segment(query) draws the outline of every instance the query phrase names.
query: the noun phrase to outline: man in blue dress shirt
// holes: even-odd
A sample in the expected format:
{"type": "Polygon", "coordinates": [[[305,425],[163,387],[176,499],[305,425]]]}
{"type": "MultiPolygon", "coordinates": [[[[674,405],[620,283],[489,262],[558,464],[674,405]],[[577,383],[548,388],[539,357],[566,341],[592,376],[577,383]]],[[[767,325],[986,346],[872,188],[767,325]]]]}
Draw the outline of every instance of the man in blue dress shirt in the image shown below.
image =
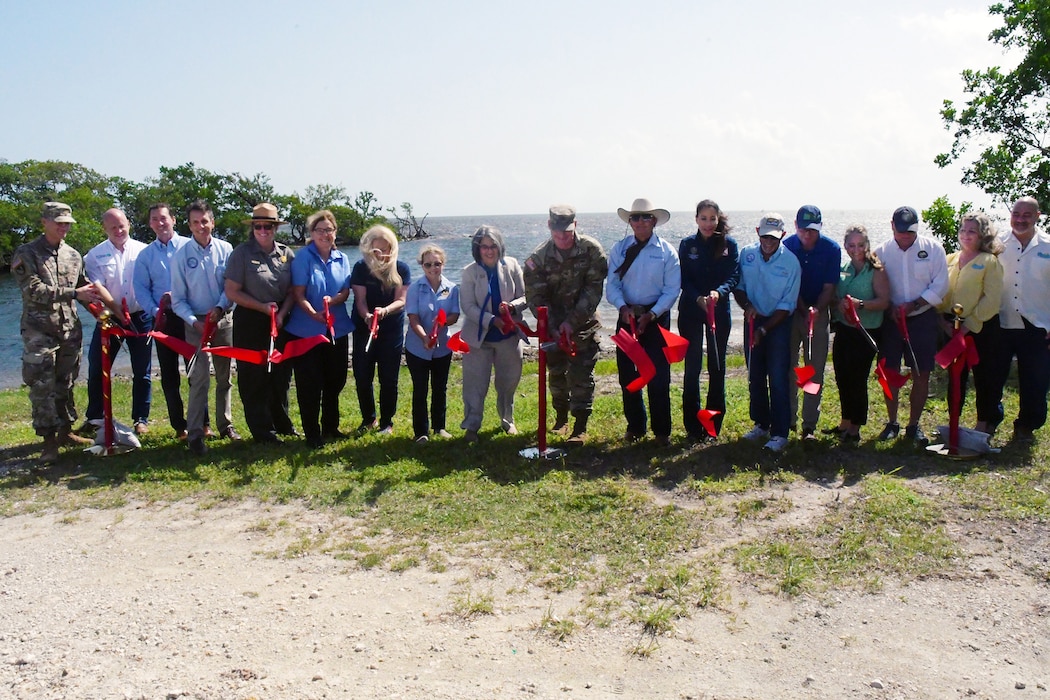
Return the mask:
{"type": "MultiPolygon", "coordinates": [[[[663,446],[670,445],[671,419],[670,390],[670,365],[663,351],[665,343],[659,327],[670,328],[670,310],[677,298],[681,287],[681,273],[678,255],[673,245],[653,233],[655,227],[667,222],[671,216],[667,210],[654,208],[647,198],[635,199],[630,210],[618,209],[618,216],[631,227],[632,233],[616,244],[610,252],[606,293],[606,298],[618,311],[617,331],[625,329],[630,332],[632,319],[636,324],[638,341],[655,366],[656,374],[646,386],[652,430],[657,444],[663,446]]],[[[617,349],[617,364],[627,426],[624,440],[631,442],[641,439],[647,432],[646,406],[640,392],[629,392],[626,387],[640,375],[635,365],[622,350],[617,349]]]]}
{"type": "MultiPolygon", "coordinates": [[[[170,297],[171,287],[171,265],[176,251],[189,241],[188,237],[175,234],[175,221],[167,203],[156,203],[149,208],[149,225],[157,237],[138,256],[134,273],[134,286],[136,298],[149,319],[157,319],[161,330],[168,335],[180,339],[185,340],[184,321],[172,310],[170,297]]],[[[185,439],[187,435],[183,401],[181,394],[181,377],[178,364],[179,356],[175,351],[160,343],[156,343],[156,353],[160,368],[161,382],[170,424],[180,439],[185,439]]]]}

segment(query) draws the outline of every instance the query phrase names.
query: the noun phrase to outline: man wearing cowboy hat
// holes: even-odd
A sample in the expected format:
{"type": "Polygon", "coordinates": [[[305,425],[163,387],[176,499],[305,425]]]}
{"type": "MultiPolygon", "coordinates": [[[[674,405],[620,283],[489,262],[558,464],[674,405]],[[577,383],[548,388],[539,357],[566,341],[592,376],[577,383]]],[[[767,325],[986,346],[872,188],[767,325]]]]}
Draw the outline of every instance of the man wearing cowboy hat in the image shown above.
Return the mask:
{"type": "Polygon", "coordinates": [[[733,295],[744,311],[747,330],[745,334],[749,374],[750,414],[755,426],[743,436],[748,440],[757,441],[768,438],[764,448],[779,453],[787,446],[790,416],[791,371],[789,366],[790,354],[791,317],[796,307],[801,282],[801,270],[798,259],[780,242],[786,232],[783,217],[775,213],[767,213],[756,228],[760,242],[745,247],[739,254],[740,281],[733,295]]]}
{"type": "MultiPolygon", "coordinates": [[[[272,347],[281,351],[287,341],[287,334],[283,330],[284,321],[294,304],[294,298],[290,295],[292,250],[275,239],[277,227],[283,223],[274,204],[260,203],[253,208],[251,218],[244,221],[251,227],[251,237],[232,251],[225,272],[225,292],[228,299],[237,305],[234,310],[233,343],[235,347],[267,351],[272,347]],[[271,314],[275,314],[277,328],[281,329],[276,340],[271,337],[271,314]]],[[[291,374],[291,364],[254,363],[237,360],[237,383],[246,422],[256,442],[281,442],[280,435],[298,435],[289,417],[288,396],[291,374]]]]}
{"type": "MultiPolygon", "coordinates": [[[[648,199],[641,198],[634,201],[630,210],[618,209],[618,216],[631,227],[632,233],[616,244],[610,251],[606,295],[607,299],[619,312],[616,330],[624,328],[631,332],[632,320],[636,327],[638,341],[655,366],[656,374],[647,385],[651,425],[657,444],[663,446],[670,445],[671,419],[670,392],[670,365],[663,352],[664,340],[658,326],[669,328],[670,310],[680,292],[681,276],[678,254],[671,244],[654,234],[654,228],[668,221],[671,216],[667,210],[654,208],[648,199]]],[[[635,365],[622,350],[617,349],[617,364],[627,426],[625,441],[636,441],[646,434],[646,407],[640,392],[629,392],[626,387],[640,375],[635,365]]]]}

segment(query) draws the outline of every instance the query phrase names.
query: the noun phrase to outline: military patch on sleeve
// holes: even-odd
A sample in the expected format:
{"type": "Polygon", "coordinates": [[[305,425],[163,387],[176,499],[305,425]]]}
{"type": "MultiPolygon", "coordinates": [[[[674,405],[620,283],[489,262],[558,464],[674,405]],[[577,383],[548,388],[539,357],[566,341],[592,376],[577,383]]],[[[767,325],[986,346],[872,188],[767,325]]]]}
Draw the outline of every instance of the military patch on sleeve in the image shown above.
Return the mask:
{"type": "Polygon", "coordinates": [[[528,269],[533,270],[537,269],[536,268],[536,264],[532,257],[529,257],[526,261],[525,265],[528,269]]]}
{"type": "Polygon", "coordinates": [[[21,277],[25,275],[28,271],[21,257],[16,257],[11,264],[10,269],[16,276],[21,277]]]}

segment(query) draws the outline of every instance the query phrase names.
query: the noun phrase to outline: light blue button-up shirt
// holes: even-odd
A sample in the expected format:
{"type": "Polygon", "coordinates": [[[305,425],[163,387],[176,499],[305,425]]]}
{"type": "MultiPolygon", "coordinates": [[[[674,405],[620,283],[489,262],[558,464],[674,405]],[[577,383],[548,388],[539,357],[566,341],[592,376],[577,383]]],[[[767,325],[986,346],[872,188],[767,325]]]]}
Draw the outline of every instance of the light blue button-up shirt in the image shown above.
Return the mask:
{"type": "Polygon", "coordinates": [[[609,270],[607,278],[606,293],[607,300],[618,310],[625,305],[652,305],[651,310],[654,315],[660,316],[669,311],[678,297],[681,286],[681,272],[679,258],[673,246],[654,233],[622,279],[615,271],[624,262],[627,250],[636,240],[633,234],[626,237],[614,245],[609,255],[609,270]]]}
{"type": "Polygon", "coordinates": [[[227,312],[231,306],[225,294],[225,271],[227,262],[233,247],[227,242],[213,236],[209,245],[203,248],[195,239],[190,239],[174,255],[171,268],[172,308],[178,316],[191,325],[217,306],[227,312]]]}
{"type": "MultiPolygon", "coordinates": [[[[459,287],[443,276],[436,292],[424,274],[409,286],[406,301],[406,314],[416,314],[419,318],[421,326],[429,333],[440,309],[444,309],[447,315],[460,314],[459,287]]],[[[417,357],[428,360],[443,357],[451,353],[447,345],[449,335],[447,326],[443,326],[439,331],[437,345],[432,349],[425,348],[423,341],[413,331],[406,334],[405,350],[417,357]]]]}
{"type": "Polygon", "coordinates": [[[740,253],[739,262],[741,270],[740,282],[738,288],[744,291],[758,315],[768,317],[778,310],[793,312],[797,304],[801,280],[801,267],[795,255],[781,244],[768,261],[764,261],[759,242],[743,248],[740,253]]]}
{"type": "Polygon", "coordinates": [[[171,266],[175,252],[189,241],[188,237],[173,234],[167,245],[156,239],[139,253],[135,266],[133,283],[136,299],[146,313],[151,317],[156,316],[162,295],[171,291],[171,266]]]}

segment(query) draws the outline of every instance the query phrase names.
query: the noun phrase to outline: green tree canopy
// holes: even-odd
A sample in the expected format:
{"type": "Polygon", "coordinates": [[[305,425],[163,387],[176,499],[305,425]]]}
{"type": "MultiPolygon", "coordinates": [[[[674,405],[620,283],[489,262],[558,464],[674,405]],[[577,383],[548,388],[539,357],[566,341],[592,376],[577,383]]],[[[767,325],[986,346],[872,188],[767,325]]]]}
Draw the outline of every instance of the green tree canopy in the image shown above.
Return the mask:
{"type": "Polygon", "coordinates": [[[157,176],[137,182],[118,177],[108,177],[79,164],[59,161],[26,161],[14,164],[0,159],[0,267],[6,267],[14,248],[41,233],[40,216],[42,203],[51,200],[63,201],[72,207],[77,223],[66,238],[67,242],[83,253],[105,238],[100,222],[102,214],[110,207],[119,207],[127,213],[134,237],[147,242],[154,238],[148,224],[149,206],[159,202],[167,202],[182,234],[189,234],[185,214],[187,206],[197,198],[206,200],[215,212],[216,234],[235,245],[248,237],[248,227],[243,223],[254,206],[262,202],[272,202],[290,226],[279,234],[287,243],[300,244],[305,242],[305,224],[308,216],[319,209],[330,209],[338,220],[340,241],[355,244],[367,228],[376,223],[388,223],[380,213],[382,207],[371,192],[362,191],[352,201],[344,187],[324,184],[307,187],[303,195],[278,193],[266,174],[215,173],[191,163],[160,168],[157,176]]]}
{"type": "Polygon", "coordinates": [[[1007,49],[1023,52],[1020,62],[1011,72],[994,66],[985,70],[966,69],[962,74],[965,92],[969,96],[965,106],[959,107],[950,100],[944,100],[941,115],[947,129],[954,129],[954,140],[950,150],[934,159],[938,166],[945,167],[974,150],[979,151],[974,161],[965,166],[962,183],[978,185],[997,202],[1009,206],[1019,197],[1029,195],[1036,197],[1045,209],[1050,205],[1050,52],[1050,3],[1045,0],[1016,0],[992,5],[988,12],[1002,17],[1003,25],[989,34],[989,39],[1007,49]]]}

